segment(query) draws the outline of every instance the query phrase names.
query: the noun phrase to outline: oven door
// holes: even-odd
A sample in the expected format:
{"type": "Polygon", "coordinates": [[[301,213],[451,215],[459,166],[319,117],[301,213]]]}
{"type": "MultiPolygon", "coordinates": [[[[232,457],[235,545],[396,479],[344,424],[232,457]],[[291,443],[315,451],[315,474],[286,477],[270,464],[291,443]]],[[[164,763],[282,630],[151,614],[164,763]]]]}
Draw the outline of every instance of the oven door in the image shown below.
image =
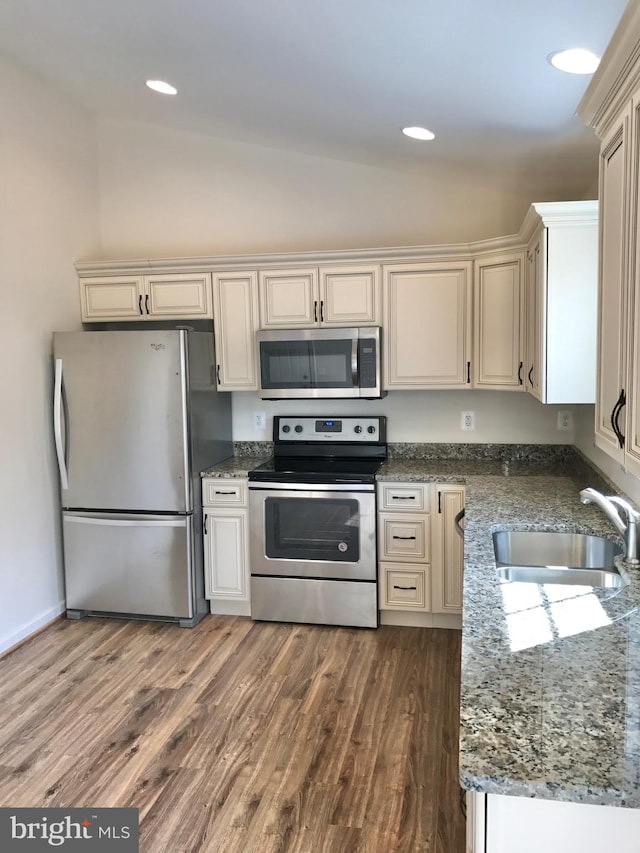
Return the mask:
{"type": "Polygon", "coordinates": [[[251,575],[346,580],[376,581],[376,535],[374,487],[332,484],[271,484],[251,483],[249,493],[251,575]]]}

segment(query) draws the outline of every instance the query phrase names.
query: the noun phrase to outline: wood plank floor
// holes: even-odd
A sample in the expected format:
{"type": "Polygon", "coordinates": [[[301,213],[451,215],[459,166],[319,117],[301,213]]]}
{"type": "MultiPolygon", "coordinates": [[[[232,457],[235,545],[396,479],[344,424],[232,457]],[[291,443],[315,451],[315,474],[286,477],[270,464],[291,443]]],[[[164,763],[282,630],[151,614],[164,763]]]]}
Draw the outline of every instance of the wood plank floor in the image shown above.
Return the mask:
{"type": "Polygon", "coordinates": [[[457,765],[460,633],[449,630],[387,627],[369,630],[253,622],[245,617],[208,617],[193,630],[164,624],[95,619],[59,621],[0,660],[0,806],[133,806],[140,809],[141,851],[148,853],[285,853],[399,852],[464,853],[464,819],[460,811],[457,765]]]}

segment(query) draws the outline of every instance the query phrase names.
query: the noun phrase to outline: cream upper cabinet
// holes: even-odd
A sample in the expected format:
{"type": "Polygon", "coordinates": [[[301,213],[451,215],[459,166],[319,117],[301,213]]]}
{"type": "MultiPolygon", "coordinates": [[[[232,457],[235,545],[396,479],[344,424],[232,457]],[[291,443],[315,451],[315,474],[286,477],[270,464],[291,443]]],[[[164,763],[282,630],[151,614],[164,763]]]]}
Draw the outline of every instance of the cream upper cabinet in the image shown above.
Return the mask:
{"type": "Polygon", "coordinates": [[[529,244],[526,254],[525,272],[526,312],[525,371],[526,390],[539,400],[543,401],[543,378],[546,369],[545,348],[544,344],[546,327],[545,322],[545,294],[543,272],[546,266],[546,232],[540,224],[529,244]]]}
{"type": "Polygon", "coordinates": [[[524,390],[523,371],[524,363],[525,315],[524,285],[525,252],[519,251],[514,253],[484,256],[475,260],[474,275],[474,332],[473,383],[475,388],[520,391],[524,390]]]}
{"type": "Polygon", "coordinates": [[[372,326],[381,324],[381,300],[380,267],[376,265],[368,267],[336,266],[319,268],[320,301],[320,325],[335,326],[372,326]]]}
{"type": "Polygon", "coordinates": [[[156,319],[188,319],[211,318],[211,273],[186,273],[127,276],[105,276],[80,279],[81,318],[83,322],[99,322],[156,319]]]}
{"type": "Polygon", "coordinates": [[[531,206],[522,229],[529,237],[526,269],[527,339],[524,371],[527,390],[543,403],[560,404],[594,403],[595,399],[598,244],[598,201],[581,201],[577,202],[537,203],[531,206]]]}
{"type": "Polygon", "coordinates": [[[143,276],[125,276],[87,278],[80,281],[81,318],[83,322],[103,321],[112,319],[125,320],[140,320],[144,311],[144,283],[143,276]]]}
{"type": "Polygon", "coordinates": [[[629,224],[627,197],[630,186],[629,140],[631,129],[631,110],[626,108],[602,143],[600,155],[599,184],[600,212],[601,216],[598,312],[598,373],[595,432],[595,444],[622,463],[624,454],[622,435],[626,432],[624,405],[627,393],[627,359],[628,327],[627,314],[631,284],[628,276],[629,224]]]}
{"type": "Polygon", "coordinates": [[[259,277],[260,309],[261,328],[305,328],[317,326],[343,326],[378,325],[380,321],[380,266],[339,265],[308,268],[260,271],[259,277]]]}
{"type": "Polygon", "coordinates": [[[640,89],[616,119],[602,142],[600,161],[600,189],[602,209],[600,274],[599,283],[598,391],[596,405],[595,439],[598,446],[623,465],[628,472],[640,477],[640,331],[637,326],[640,321],[640,205],[637,188],[640,177],[640,89]]]}
{"type": "Polygon", "coordinates": [[[236,273],[213,273],[213,286],[214,327],[216,343],[216,372],[218,387],[226,391],[257,390],[258,386],[255,334],[258,327],[258,278],[257,271],[245,271],[236,273]]]}
{"type": "Polygon", "coordinates": [[[317,325],[319,320],[317,291],[318,287],[318,268],[308,269],[294,269],[261,271],[259,275],[260,321],[262,328],[302,328],[317,325]]]}
{"type": "Polygon", "coordinates": [[[383,266],[384,381],[387,389],[463,388],[471,385],[471,309],[472,261],[446,261],[411,264],[396,264],[383,266]]]}
{"type": "Polygon", "coordinates": [[[640,5],[628,4],[605,57],[592,79],[578,108],[579,116],[594,128],[600,140],[599,191],[601,210],[598,306],[598,375],[595,420],[595,441],[597,446],[621,464],[625,470],[640,477],[640,309],[640,201],[638,189],[640,164],[640,5]]]}

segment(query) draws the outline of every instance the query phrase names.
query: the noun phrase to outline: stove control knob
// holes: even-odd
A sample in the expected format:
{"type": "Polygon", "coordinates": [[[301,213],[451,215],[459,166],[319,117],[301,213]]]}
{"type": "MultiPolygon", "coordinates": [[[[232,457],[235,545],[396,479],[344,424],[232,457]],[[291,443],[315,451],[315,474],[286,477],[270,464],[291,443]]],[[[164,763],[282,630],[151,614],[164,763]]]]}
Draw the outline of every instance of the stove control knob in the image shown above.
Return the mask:
{"type": "Polygon", "coordinates": [[[370,434],[371,434],[375,433],[376,429],[375,426],[371,425],[367,428],[367,432],[370,434]]]}
{"type": "Polygon", "coordinates": [[[303,429],[302,425],[296,425],[295,428],[295,432],[299,434],[300,433],[302,433],[303,429]]]}
{"type": "Polygon", "coordinates": [[[362,431],[362,426],[358,425],[357,424],[354,428],[354,432],[359,435],[362,431]]]}
{"type": "Polygon", "coordinates": [[[286,424],[282,426],[282,431],[283,433],[287,433],[290,432],[290,426],[287,424],[286,424]]]}

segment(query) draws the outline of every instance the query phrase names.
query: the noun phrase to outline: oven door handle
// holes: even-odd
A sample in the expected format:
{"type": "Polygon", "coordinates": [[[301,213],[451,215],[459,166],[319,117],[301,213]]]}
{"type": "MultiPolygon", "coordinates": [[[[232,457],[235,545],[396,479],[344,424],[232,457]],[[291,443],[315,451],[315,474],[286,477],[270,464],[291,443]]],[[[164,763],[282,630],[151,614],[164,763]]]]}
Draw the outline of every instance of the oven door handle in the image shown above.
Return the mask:
{"type": "Polygon", "coordinates": [[[317,483],[301,483],[281,481],[275,482],[249,481],[249,492],[262,493],[266,491],[279,496],[281,492],[291,492],[292,496],[306,496],[313,493],[323,494],[333,492],[360,494],[375,492],[375,484],[358,484],[351,482],[317,483]]]}
{"type": "Polygon", "coordinates": [[[352,383],[353,387],[358,389],[359,385],[358,354],[358,338],[354,337],[352,340],[351,361],[352,383]]]}

